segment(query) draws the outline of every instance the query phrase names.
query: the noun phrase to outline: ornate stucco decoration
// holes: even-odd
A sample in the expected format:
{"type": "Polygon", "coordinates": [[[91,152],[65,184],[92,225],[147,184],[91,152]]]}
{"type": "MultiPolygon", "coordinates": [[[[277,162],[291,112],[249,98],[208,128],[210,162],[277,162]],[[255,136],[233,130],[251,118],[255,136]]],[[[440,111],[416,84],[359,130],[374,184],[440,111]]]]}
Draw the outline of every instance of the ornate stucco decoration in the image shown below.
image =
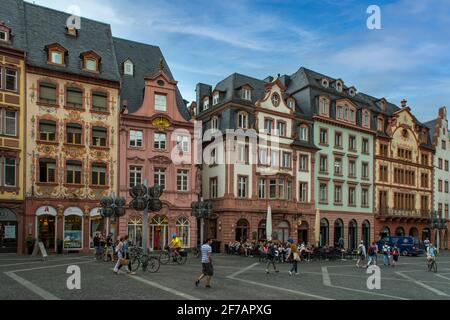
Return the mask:
{"type": "Polygon", "coordinates": [[[163,131],[169,127],[170,126],[170,122],[166,118],[160,117],[153,119],[152,124],[153,125],[159,130],[163,131]]]}

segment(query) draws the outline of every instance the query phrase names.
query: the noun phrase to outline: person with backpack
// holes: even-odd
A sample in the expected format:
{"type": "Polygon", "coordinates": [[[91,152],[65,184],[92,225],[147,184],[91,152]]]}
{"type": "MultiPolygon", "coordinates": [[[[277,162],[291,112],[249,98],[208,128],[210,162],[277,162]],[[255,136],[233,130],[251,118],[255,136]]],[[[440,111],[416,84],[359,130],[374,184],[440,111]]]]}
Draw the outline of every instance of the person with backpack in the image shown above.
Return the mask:
{"type": "Polygon", "coordinates": [[[358,248],[358,259],[356,263],[356,267],[359,268],[361,266],[360,263],[365,261],[366,257],[366,249],[363,240],[361,240],[359,245],[358,248]]]}
{"type": "Polygon", "coordinates": [[[378,249],[376,244],[374,243],[376,242],[371,242],[373,243],[369,246],[368,253],[368,262],[366,267],[368,267],[372,264],[377,265],[377,251],[378,249]]]}
{"type": "Polygon", "coordinates": [[[382,249],[384,264],[386,266],[390,266],[390,253],[391,249],[388,245],[386,241],[382,249]]]}
{"type": "Polygon", "coordinates": [[[397,248],[397,244],[394,244],[393,248],[392,249],[392,256],[393,260],[392,267],[395,267],[397,265],[400,254],[400,251],[398,247],[397,248]]]}
{"type": "Polygon", "coordinates": [[[280,271],[278,270],[277,269],[275,263],[275,255],[276,257],[275,249],[276,251],[274,244],[270,241],[269,240],[267,251],[267,257],[266,270],[265,270],[268,275],[269,273],[269,267],[271,263],[273,267],[275,272],[277,273],[280,271]]]}

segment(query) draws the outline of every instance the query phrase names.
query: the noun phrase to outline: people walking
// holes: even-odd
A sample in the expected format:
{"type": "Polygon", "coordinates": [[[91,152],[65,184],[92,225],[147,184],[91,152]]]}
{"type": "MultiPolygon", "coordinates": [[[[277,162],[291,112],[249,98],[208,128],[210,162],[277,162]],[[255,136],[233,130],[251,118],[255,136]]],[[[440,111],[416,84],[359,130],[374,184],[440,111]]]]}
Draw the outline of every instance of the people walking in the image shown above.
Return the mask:
{"type": "Polygon", "coordinates": [[[430,242],[429,238],[427,238],[424,240],[425,252],[428,252],[428,247],[429,249],[430,242]]]}
{"type": "Polygon", "coordinates": [[[287,260],[291,262],[292,264],[292,266],[289,272],[289,274],[291,277],[294,273],[294,275],[299,275],[298,270],[298,263],[300,260],[300,255],[298,251],[298,247],[297,244],[293,243],[292,242],[289,249],[288,247],[288,255],[287,260]]]}
{"type": "Polygon", "coordinates": [[[201,248],[202,262],[202,273],[199,277],[195,282],[195,286],[196,284],[197,288],[200,282],[205,276],[207,277],[206,284],[205,288],[211,288],[211,282],[213,274],[214,274],[212,262],[212,246],[211,248],[212,241],[209,237],[202,246],[201,248]]]}
{"type": "Polygon", "coordinates": [[[94,237],[93,240],[93,245],[95,249],[94,259],[97,260],[99,259],[100,255],[100,233],[98,232],[96,232],[94,237]]]}
{"type": "Polygon", "coordinates": [[[396,244],[395,243],[392,249],[392,267],[395,267],[397,265],[400,254],[400,251],[396,244]]]}
{"type": "Polygon", "coordinates": [[[110,258],[113,263],[114,259],[114,255],[113,244],[112,233],[111,235],[110,233],[106,239],[106,247],[105,258],[105,262],[109,261],[108,260],[108,257],[110,257],[110,258]]]}
{"type": "Polygon", "coordinates": [[[340,237],[338,241],[339,248],[342,250],[344,249],[344,238],[342,237],[340,237]]]}
{"type": "Polygon", "coordinates": [[[358,259],[356,263],[356,267],[358,267],[358,269],[361,265],[361,261],[363,264],[366,259],[366,250],[363,239],[362,241],[361,239],[359,246],[358,247],[358,259]]]}
{"type": "Polygon", "coordinates": [[[271,242],[268,243],[267,261],[266,266],[266,270],[265,270],[268,275],[269,271],[269,266],[272,265],[274,269],[275,272],[279,272],[279,270],[277,270],[275,263],[275,256],[276,256],[274,244],[271,242]]]}
{"type": "Polygon", "coordinates": [[[118,274],[119,271],[124,265],[125,271],[128,274],[134,275],[135,273],[131,271],[128,267],[129,261],[126,257],[127,257],[127,249],[124,248],[127,244],[123,241],[128,239],[127,235],[123,238],[119,238],[119,241],[116,247],[116,251],[118,256],[118,259],[116,264],[114,268],[114,274],[118,274]]]}
{"type": "Polygon", "coordinates": [[[386,241],[382,249],[384,265],[386,266],[390,266],[390,253],[391,249],[387,243],[386,241]]]}
{"type": "Polygon", "coordinates": [[[377,254],[378,248],[375,242],[371,242],[373,243],[369,246],[368,253],[368,262],[366,266],[367,267],[368,267],[373,264],[376,265],[377,265],[377,254]]]}

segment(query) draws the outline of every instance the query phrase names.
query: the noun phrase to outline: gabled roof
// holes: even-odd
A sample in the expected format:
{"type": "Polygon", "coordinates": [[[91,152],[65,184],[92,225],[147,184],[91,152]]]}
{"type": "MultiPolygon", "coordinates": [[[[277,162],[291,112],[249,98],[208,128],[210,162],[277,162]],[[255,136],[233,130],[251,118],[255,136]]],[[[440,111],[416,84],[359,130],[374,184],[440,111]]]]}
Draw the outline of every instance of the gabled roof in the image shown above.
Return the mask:
{"type": "Polygon", "coordinates": [[[229,76],[223,80],[218,83],[212,92],[217,90],[225,93],[224,99],[220,103],[232,101],[241,100],[236,91],[245,85],[249,85],[253,88],[252,95],[252,102],[255,103],[259,99],[261,99],[264,95],[265,90],[264,87],[264,81],[251,77],[237,73],[234,73],[229,76]]]}
{"type": "Polygon", "coordinates": [[[4,22],[7,27],[11,29],[12,40],[11,44],[1,43],[0,42],[0,46],[4,46],[7,47],[21,50],[25,50],[26,46],[26,36],[24,22],[24,6],[23,1],[11,0],[2,0],[1,3],[0,17],[0,21],[4,22]]]}
{"type": "MultiPolygon", "coordinates": [[[[24,26],[23,31],[27,39],[25,48],[27,52],[27,61],[30,65],[89,77],[119,82],[120,78],[118,70],[112,41],[112,37],[110,25],[81,17],[81,28],[76,37],[67,35],[66,22],[70,14],[65,13],[26,2],[23,2],[24,11],[22,16],[17,16],[16,19],[22,19],[24,26]],[[45,50],[47,44],[57,43],[67,49],[66,67],[62,67],[51,65],[47,63],[47,54],[45,50]],[[95,74],[87,71],[83,71],[80,54],[93,50],[102,58],[101,73],[95,74]]],[[[16,5],[22,0],[16,0],[16,5]]],[[[2,1],[2,12],[3,10],[3,0],[2,1]]]]}
{"type": "MultiPolygon", "coordinates": [[[[143,98],[143,91],[145,87],[145,77],[150,77],[155,75],[159,72],[161,59],[163,59],[164,71],[172,82],[174,78],[166,61],[159,47],[155,46],[122,39],[113,37],[113,41],[117,59],[116,65],[120,68],[121,82],[121,98],[123,102],[126,99],[129,113],[134,113],[142,106],[143,98]],[[123,74],[122,63],[130,59],[134,65],[134,72],[133,76],[123,74]]],[[[178,110],[184,119],[188,120],[191,118],[190,114],[178,88],[176,89],[176,100],[178,110]]]]}

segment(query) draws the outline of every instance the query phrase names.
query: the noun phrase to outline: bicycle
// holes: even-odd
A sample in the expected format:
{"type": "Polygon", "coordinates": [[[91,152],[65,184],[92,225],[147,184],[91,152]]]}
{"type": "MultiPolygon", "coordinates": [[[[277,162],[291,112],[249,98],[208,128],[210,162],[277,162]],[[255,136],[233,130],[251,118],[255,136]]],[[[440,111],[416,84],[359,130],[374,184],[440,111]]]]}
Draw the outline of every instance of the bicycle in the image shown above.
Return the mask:
{"type": "Polygon", "coordinates": [[[142,265],[142,269],[143,271],[147,271],[151,273],[154,273],[158,271],[160,267],[160,261],[157,257],[148,255],[143,253],[143,250],[140,248],[131,248],[130,251],[130,263],[131,271],[135,272],[136,271],[138,270],[141,265],[142,265]]]}
{"type": "Polygon", "coordinates": [[[167,246],[162,252],[159,257],[159,259],[160,263],[165,265],[169,263],[170,261],[171,260],[181,265],[185,264],[187,260],[187,256],[186,252],[182,249],[178,252],[178,256],[168,250],[167,246]]]}
{"type": "Polygon", "coordinates": [[[427,261],[428,269],[428,271],[433,271],[435,273],[437,272],[437,268],[436,257],[434,257],[430,260],[432,261],[427,261]]]}

